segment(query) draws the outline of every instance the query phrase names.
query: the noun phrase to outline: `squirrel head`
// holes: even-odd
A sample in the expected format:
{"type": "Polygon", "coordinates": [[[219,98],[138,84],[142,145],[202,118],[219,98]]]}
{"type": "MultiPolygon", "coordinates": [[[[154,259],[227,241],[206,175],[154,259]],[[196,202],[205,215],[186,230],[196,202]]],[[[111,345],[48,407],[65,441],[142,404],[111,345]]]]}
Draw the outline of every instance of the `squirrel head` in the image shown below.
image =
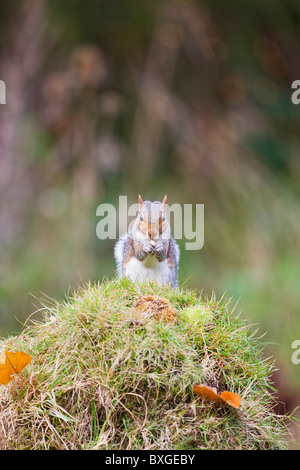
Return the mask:
{"type": "Polygon", "coordinates": [[[152,240],[157,240],[163,233],[169,229],[169,224],[166,215],[165,211],[165,207],[167,200],[166,194],[162,202],[158,201],[153,202],[149,201],[143,201],[140,194],[138,199],[139,207],[139,211],[137,217],[137,228],[147,237],[152,240]]]}

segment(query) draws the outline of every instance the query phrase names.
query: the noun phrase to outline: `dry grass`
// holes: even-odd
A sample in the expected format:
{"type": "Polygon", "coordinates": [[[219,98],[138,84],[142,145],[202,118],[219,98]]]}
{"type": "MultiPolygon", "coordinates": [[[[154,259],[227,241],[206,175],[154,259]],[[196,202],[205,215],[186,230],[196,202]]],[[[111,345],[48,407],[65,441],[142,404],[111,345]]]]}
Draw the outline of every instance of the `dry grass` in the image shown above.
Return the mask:
{"type": "Polygon", "coordinates": [[[249,326],[245,325],[234,312],[229,302],[212,297],[204,299],[198,292],[185,289],[172,290],[147,284],[137,286],[125,279],[106,281],[94,286],[88,285],[65,300],[43,305],[43,319],[29,324],[20,336],[4,339],[0,348],[14,351],[23,350],[33,357],[31,364],[7,386],[0,387],[0,449],[251,449],[285,448],[287,436],[285,419],[273,413],[269,378],[273,368],[273,361],[263,358],[261,342],[249,326]],[[242,406],[236,410],[226,405],[204,401],[193,393],[193,384],[202,382],[237,393],[242,397],[242,406]]]}

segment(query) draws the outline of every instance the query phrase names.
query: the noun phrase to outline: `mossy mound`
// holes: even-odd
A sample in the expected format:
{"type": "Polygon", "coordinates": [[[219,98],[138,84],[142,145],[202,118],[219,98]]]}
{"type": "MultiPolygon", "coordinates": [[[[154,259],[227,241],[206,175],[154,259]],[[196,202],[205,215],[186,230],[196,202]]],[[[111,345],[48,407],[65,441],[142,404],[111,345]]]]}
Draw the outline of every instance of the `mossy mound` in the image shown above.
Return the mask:
{"type": "Polygon", "coordinates": [[[84,287],[65,300],[44,305],[42,321],[32,321],[19,336],[6,339],[0,343],[0,350],[24,351],[32,356],[32,362],[6,386],[0,386],[0,449],[107,449],[120,450],[167,449],[281,449],[286,447],[286,420],[272,412],[273,400],[270,390],[270,378],[273,368],[273,361],[264,357],[261,342],[250,327],[239,318],[228,301],[202,297],[199,292],[186,289],[173,290],[148,284],[136,285],[126,279],[108,281],[84,287]],[[195,395],[192,388],[195,383],[202,383],[239,394],[241,398],[241,405],[237,410],[226,404],[209,401],[195,395]]]}

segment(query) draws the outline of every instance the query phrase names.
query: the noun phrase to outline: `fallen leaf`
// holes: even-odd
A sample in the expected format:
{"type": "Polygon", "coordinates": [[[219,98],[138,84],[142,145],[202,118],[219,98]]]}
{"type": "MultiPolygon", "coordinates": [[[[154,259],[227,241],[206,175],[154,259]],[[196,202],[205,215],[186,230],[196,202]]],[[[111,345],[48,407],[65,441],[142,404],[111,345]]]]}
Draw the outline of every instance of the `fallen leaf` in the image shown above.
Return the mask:
{"type": "Polygon", "coordinates": [[[239,395],[235,393],[226,391],[222,392],[221,391],[220,397],[230,405],[235,408],[237,408],[239,407],[241,403],[241,399],[239,395]]]}
{"type": "Polygon", "coordinates": [[[223,402],[226,403],[235,408],[237,408],[240,406],[241,400],[238,394],[230,392],[225,391],[220,394],[218,394],[216,388],[212,387],[209,387],[204,384],[199,385],[195,384],[193,387],[193,391],[199,396],[207,399],[213,401],[223,402]]]}
{"type": "Polygon", "coordinates": [[[31,362],[32,357],[22,351],[15,352],[3,351],[0,357],[0,384],[6,385],[10,382],[15,375],[20,373],[24,368],[27,365],[31,362]]]}

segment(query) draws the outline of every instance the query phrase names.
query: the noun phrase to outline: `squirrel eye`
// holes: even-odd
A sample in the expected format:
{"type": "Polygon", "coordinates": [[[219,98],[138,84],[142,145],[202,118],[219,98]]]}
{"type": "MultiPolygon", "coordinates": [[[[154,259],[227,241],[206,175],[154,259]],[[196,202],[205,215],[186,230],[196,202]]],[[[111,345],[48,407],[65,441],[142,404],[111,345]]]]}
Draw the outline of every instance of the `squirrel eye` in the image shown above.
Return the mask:
{"type": "Polygon", "coordinates": [[[162,218],[163,223],[166,219],[166,217],[164,215],[162,218]]]}
{"type": "Polygon", "coordinates": [[[144,220],[143,216],[140,216],[140,221],[143,221],[144,220]]]}

